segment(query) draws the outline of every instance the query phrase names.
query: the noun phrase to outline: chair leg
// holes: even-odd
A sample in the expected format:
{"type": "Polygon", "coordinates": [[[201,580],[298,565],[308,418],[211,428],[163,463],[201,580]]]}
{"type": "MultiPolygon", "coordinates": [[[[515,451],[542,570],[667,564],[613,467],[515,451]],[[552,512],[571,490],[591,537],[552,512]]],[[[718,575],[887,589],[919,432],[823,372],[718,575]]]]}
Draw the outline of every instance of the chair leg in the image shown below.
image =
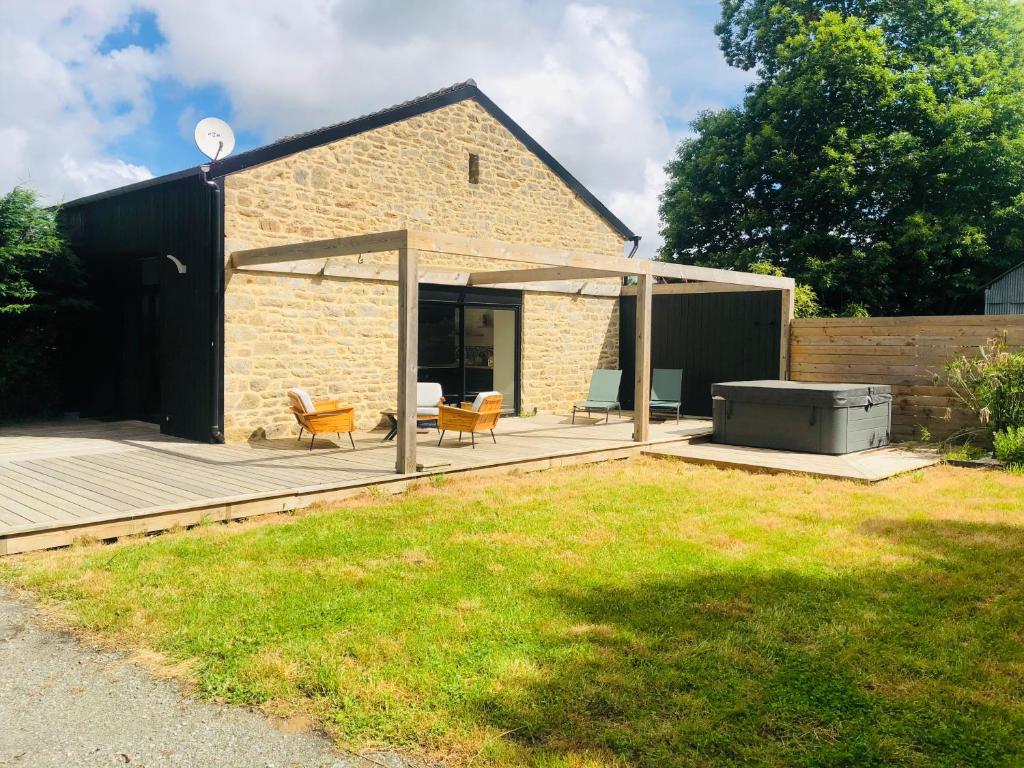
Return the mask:
{"type": "Polygon", "coordinates": [[[575,422],[575,416],[576,410],[577,410],[575,406],[573,406],[571,423],[574,424],[575,422]]]}
{"type": "Polygon", "coordinates": [[[680,419],[680,408],[681,407],[677,406],[676,411],[677,411],[676,418],[676,423],[678,426],[680,419]]]}
{"type": "Polygon", "coordinates": [[[459,434],[459,443],[461,443],[462,442],[463,434],[461,431],[459,434]]]}
{"type": "Polygon", "coordinates": [[[349,436],[352,449],[355,449],[354,440],[353,436],[351,432],[349,432],[348,435],[349,436]]]}
{"type": "Polygon", "coordinates": [[[606,410],[606,424],[609,422],[610,414],[610,408],[606,410]]]}
{"type": "Polygon", "coordinates": [[[440,447],[442,441],[445,433],[445,429],[440,432],[440,436],[438,442],[438,447],[440,447]]]}
{"type": "Polygon", "coordinates": [[[304,430],[304,427],[300,426],[300,431],[297,440],[301,441],[304,430]]]}
{"type": "Polygon", "coordinates": [[[472,446],[475,450],[475,432],[471,432],[471,438],[472,446]]]}
{"type": "Polygon", "coordinates": [[[311,434],[311,439],[310,446],[309,450],[312,451],[315,439],[315,434],[311,434]]]}
{"type": "Polygon", "coordinates": [[[492,428],[490,431],[490,433],[492,437],[492,441],[496,444],[496,439],[492,428]]]}

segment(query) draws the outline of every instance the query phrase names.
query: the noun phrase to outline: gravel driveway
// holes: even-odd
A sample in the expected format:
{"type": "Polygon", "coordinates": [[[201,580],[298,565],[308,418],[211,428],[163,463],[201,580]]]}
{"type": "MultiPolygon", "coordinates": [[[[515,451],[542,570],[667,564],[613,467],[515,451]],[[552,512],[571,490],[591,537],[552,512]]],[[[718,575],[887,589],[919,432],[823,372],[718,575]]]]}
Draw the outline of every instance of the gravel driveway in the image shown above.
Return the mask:
{"type": "Polygon", "coordinates": [[[90,768],[100,766],[227,768],[404,768],[415,765],[392,753],[366,755],[366,759],[343,755],[325,738],[315,733],[283,733],[265,716],[239,708],[198,701],[184,696],[173,682],[162,681],[117,654],[89,649],[68,635],[49,629],[33,621],[34,607],[0,590],[0,765],[33,768],[90,768]]]}

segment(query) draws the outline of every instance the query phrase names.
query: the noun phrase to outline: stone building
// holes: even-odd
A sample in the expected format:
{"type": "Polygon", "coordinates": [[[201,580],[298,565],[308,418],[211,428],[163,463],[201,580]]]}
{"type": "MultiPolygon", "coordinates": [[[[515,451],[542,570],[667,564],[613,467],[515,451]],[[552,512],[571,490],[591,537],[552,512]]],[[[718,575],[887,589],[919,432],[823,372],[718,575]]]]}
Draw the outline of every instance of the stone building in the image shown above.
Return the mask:
{"type": "MultiPolygon", "coordinates": [[[[235,269],[231,254],[269,246],[407,229],[620,257],[627,241],[640,239],[471,81],[363,117],[296,136],[195,168],[68,203],[62,215],[94,286],[98,310],[68,362],[79,371],[80,388],[69,394],[69,405],[89,414],[159,419],[163,432],[193,439],[241,441],[260,435],[281,436],[295,430],[284,392],[294,385],[356,405],[358,428],[373,428],[396,402],[397,292],[395,283],[369,268],[387,263],[388,254],[368,254],[351,261],[357,268],[336,268],[328,260],[314,272],[235,269]]],[[[455,284],[421,285],[419,315],[419,378],[442,383],[447,400],[458,400],[490,388],[504,392],[507,412],[565,412],[584,396],[592,369],[619,365],[619,285],[616,277],[590,280],[586,290],[527,285],[521,290],[471,288],[455,284]]],[[[436,253],[421,263],[421,270],[495,269],[494,261],[436,253]]]]}

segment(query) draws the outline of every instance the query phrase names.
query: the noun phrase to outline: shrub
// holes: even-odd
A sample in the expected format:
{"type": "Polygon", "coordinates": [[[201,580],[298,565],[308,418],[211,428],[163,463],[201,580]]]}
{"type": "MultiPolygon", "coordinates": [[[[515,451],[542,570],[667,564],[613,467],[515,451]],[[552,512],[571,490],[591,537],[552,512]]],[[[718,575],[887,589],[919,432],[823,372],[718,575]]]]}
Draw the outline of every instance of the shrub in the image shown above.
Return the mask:
{"type": "Polygon", "coordinates": [[[980,349],[978,355],[972,357],[960,356],[946,365],[947,382],[961,402],[978,416],[980,423],[986,431],[1000,432],[1012,427],[1024,427],[1024,353],[1008,353],[1003,340],[991,339],[980,349]]]}
{"type": "Polygon", "coordinates": [[[24,188],[17,188],[0,198],[0,418],[51,414],[59,409],[62,342],[87,304],[81,299],[83,279],[79,263],[67,247],[58,225],[56,211],[39,206],[35,192],[24,188]]]}
{"type": "Polygon", "coordinates": [[[1019,427],[1009,427],[1005,430],[996,432],[993,436],[993,440],[996,457],[1008,465],[1013,466],[1024,466],[1024,426],[1019,427]]]}
{"type": "MultiPolygon", "coordinates": [[[[797,284],[794,293],[794,318],[818,317],[820,313],[820,307],[816,293],[811,286],[804,284],[797,284]]],[[[755,274],[768,275],[781,277],[785,275],[781,268],[768,261],[763,260],[751,263],[748,267],[748,271],[755,274]]]]}

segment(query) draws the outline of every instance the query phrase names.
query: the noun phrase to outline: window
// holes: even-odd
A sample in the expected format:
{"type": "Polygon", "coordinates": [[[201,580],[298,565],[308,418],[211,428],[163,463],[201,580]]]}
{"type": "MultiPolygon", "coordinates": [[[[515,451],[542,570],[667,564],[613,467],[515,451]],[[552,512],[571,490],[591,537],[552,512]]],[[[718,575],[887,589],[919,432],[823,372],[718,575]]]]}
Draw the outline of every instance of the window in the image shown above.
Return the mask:
{"type": "Polygon", "coordinates": [[[479,184],[479,155],[474,153],[469,153],[468,176],[468,180],[470,184],[479,184]]]}

